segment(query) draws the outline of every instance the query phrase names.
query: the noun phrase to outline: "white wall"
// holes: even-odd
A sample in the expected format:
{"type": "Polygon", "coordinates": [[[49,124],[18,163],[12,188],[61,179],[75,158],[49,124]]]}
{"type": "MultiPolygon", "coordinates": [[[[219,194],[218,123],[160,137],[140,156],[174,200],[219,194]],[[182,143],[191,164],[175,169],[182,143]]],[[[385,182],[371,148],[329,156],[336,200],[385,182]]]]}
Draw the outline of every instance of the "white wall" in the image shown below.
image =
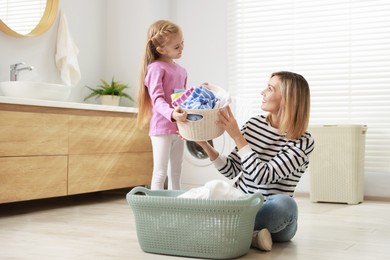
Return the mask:
{"type": "MultiPolygon", "coordinates": [[[[81,101],[86,94],[85,85],[95,86],[102,79],[109,80],[113,77],[131,86],[129,93],[136,97],[137,89],[138,75],[145,43],[147,30],[151,23],[159,19],[169,19],[181,26],[184,32],[185,48],[182,59],[176,61],[187,68],[189,76],[188,85],[195,85],[206,81],[226,86],[225,27],[225,1],[221,0],[210,1],[204,0],[193,1],[187,0],[178,1],[174,0],[85,0],[81,1],[73,0],[59,0],[59,11],[63,11],[67,17],[69,29],[73,39],[80,51],[78,58],[82,77],[72,93],[71,101],[81,101]]],[[[9,80],[9,65],[18,62],[23,61],[35,68],[33,72],[24,72],[20,74],[20,80],[30,80],[45,81],[53,83],[62,83],[55,65],[56,42],[58,23],[58,16],[55,22],[48,32],[39,37],[27,38],[15,38],[0,32],[0,81],[9,80]]]]}
{"type": "MultiPolygon", "coordinates": [[[[102,79],[110,80],[112,76],[132,87],[129,91],[136,98],[138,77],[147,29],[151,23],[158,19],[170,19],[182,27],[184,34],[185,47],[182,58],[178,62],[188,70],[188,85],[196,85],[206,81],[227,87],[226,56],[226,0],[220,0],[124,0],[59,0],[59,10],[64,12],[68,20],[69,29],[80,52],[78,57],[82,78],[72,92],[72,101],[80,102],[87,93],[85,85],[95,86],[102,79]]],[[[48,32],[41,36],[32,38],[15,38],[0,32],[0,81],[9,81],[9,65],[18,62],[22,61],[37,68],[32,72],[23,72],[20,76],[21,80],[38,80],[56,83],[61,83],[55,64],[56,37],[58,22],[58,17],[55,23],[48,32]]],[[[382,176],[366,176],[366,195],[390,197],[389,193],[382,176]]],[[[309,192],[309,174],[306,174],[297,188],[297,192],[309,192]]]]}
{"type": "Polygon", "coordinates": [[[189,0],[176,0],[176,19],[178,23],[183,29],[185,49],[182,58],[180,62],[185,66],[188,71],[189,77],[188,85],[197,85],[206,82],[214,83],[223,87],[227,88],[227,69],[226,46],[226,0],[199,0],[195,1],[189,0]]]}
{"type": "MultiPolygon", "coordinates": [[[[148,27],[155,21],[161,19],[171,19],[172,4],[172,0],[145,0],[141,1],[131,0],[112,0],[107,2],[107,19],[106,32],[107,30],[106,41],[107,45],[105,51],[106,60],[104,77],[108,79],[114,76],[116,79],[128,84],[131,88],[128,92],[134,97],[136,97],[138,88],[138,78],[144,50],[144,45],[146,40],[148,27]]],[[[135,105],[125,101],[127,105],[135,105]]]]}
{"type": "Polygon", "coordinates": [[[107,11],[107,40],[105,78],[115,77],[130,84],[132,94],[136,97],[139,70],[142,61],[148,26],[158,19],[168,19],[178,24],[183,29],[185,46],[182,58],[176,61],[186,68],[189,76],[188,81],[189,86],[200,84],[207,81],[226,87],[226,49],[225,42],[226,37],[225,24],[225,0],[219,0],[210,1],[204,0],[191,1],[187,0],[151,0],[143,1],[116,0],[108,2],[107,11]]]}

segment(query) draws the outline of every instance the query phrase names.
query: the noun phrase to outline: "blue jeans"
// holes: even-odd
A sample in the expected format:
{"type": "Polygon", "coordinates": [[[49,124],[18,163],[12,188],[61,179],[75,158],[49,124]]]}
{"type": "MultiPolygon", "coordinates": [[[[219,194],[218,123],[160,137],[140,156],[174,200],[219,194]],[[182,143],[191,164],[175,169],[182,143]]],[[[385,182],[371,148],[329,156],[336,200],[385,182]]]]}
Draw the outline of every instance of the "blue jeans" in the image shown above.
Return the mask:
{"type": "Polygon", "coordinates": [[[294,236],[297,230],[297,224],[298,210],[297,205],[294,199],[287,195],[278,194],[269,196],[266,201],[260,209],[257,214],[255,219],[255,223],[254,230],[260,230],[266,228],[270,231],[272,238],[273,242],[285,242],[291,240],[294,236]]]}

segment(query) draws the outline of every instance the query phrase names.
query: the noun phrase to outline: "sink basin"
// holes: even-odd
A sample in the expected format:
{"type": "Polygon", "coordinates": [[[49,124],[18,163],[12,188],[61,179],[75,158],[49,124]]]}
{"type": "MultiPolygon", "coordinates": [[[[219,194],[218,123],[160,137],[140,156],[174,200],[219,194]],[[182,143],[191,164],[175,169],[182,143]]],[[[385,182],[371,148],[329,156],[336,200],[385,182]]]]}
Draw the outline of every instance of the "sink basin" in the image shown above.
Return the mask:
{"type": "Polygon", "coordinates": [[[70,95],[71,91],[71,87],[60,84],[56,84],[40,82],[18,81],[8,81],[6,82],[0,82],[0,90],[4,96],[20,98],[38,99],[56,101],[67,101],[70,95]]]}

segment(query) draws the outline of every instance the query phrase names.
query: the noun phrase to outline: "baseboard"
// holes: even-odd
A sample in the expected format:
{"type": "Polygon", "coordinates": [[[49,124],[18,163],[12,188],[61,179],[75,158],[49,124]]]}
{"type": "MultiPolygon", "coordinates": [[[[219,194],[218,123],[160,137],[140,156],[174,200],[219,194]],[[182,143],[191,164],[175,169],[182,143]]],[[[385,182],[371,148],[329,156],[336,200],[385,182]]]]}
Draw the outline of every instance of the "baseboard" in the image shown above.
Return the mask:
{"type": "Polygon", "coordinates": [[[294,197],[307,198],[311,197],[310,196],[310,193],[306,192],[295,192],[294,195],[294,197]]]}
{"type": "Polygon", "coordinates": [[[388,202],[390,202],[390,197],[373,196],[372,196],[364,196],[364,200],[373,201],[388,202]]]}
{"type": "MultiPolygon", "coordinates": [[[[390,202],[390,197],[376,196],[366,196],[368,195],[364,196],[363,200],[370,201],[388,202],[390,202]]],[[[310,193],[308,192],[296,192],[294,193],[295,197],[304,198],[308,198],[310,197],[310,193]]]]}

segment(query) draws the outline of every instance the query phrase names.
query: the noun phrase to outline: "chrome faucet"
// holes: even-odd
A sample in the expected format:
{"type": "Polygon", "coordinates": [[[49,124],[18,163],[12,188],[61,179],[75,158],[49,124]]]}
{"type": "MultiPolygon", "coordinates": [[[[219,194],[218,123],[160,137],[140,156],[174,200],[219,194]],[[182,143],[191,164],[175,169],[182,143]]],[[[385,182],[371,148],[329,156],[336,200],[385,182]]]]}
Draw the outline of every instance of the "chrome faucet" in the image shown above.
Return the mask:
{"type": "Polygon", "coordinates": [[[29,66],[20,68],[20,67],[18,66],[26,64],[23,62],[19,62],[21,63],[18,63],[10,65],[10,81],[17,81],[18,79],[18,75],[20,71],[27,70],[32,71],[34,67],[33,66],[29,66]]]}

